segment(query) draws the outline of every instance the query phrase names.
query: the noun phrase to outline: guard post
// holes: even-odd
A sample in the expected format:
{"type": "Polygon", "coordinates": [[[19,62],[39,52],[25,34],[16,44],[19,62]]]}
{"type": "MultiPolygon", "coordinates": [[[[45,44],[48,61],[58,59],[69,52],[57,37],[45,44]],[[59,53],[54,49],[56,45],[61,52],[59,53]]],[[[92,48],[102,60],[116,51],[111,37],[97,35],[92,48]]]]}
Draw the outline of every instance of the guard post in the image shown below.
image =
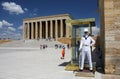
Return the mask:
{"type": "Polygon", "coordinates": [[[78,66],[79,60],[79,54],[78,49],[79,47],[78,42],[82,36],[83,34],[83,30],[84,28],[88,28],[89,30],[89,32],[92,36],[92,27],[96,26],[95,25],[95,18],[88,18],[86,19],[71,20],[66,20],[66,25],[69,26],[70,26],[71,36],[71,64],[77,64],[78,66]]]}

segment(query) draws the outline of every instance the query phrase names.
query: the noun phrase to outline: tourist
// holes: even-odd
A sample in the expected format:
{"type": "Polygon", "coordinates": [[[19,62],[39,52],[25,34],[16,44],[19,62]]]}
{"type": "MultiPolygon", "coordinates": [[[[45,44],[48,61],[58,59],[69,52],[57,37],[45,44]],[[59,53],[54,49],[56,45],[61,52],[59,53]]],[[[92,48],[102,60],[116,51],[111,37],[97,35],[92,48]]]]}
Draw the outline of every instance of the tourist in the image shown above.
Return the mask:
{"type": "Polygon", "coordinates": [[[62,48],[62,45],[60,43],[59,48],[62,48]]]}
{"type": "Polygon", "coordinates": [[[63,47],[61,54],[62,55],[61,59],[64,59],[65,55],[65,47],[63,47]]]}
{"type": "Polygon", "coordinates": [[[67,46],[68,50],[70,47],[70,45],[68,43],[67,46]]]}
{"type": "Polygon", "coordinates": [[[40,45],[40,49],[44,48],[43,47],[41,43],[40,45]]]}
{"type": "Polygon", "coordinates": [[[58,47],[57,43],[56,45],[55,43],[55,49],[59,48],[58,47]]]}
{"type": "Polygon", "coordinates": [[[47,48],[48,46],[46,43],[45,47],[47,48]]]}
{"type": "Polygon", "coordinates": [[[79,46],[79,51],[81,51],[81,60],[80,71],[82,71],[84,67],[84,63],[86,55],[87,55],[88,60],[89,64],[89,70],[92,71],[93,71],[92,59],[91,54],[91,45],[92,47],[95,43],[95,41],[91,38],[93,37],[89,36],[88,31],[88,29],[84,29],[84,34],[82,38],[81,39],[80,48],[79,46]]]}
{"type": "Polygon", "coordinates": [[[44,50],[46,46],[44,45],[46,44],[43,44],[43,48],[44,50]]]}

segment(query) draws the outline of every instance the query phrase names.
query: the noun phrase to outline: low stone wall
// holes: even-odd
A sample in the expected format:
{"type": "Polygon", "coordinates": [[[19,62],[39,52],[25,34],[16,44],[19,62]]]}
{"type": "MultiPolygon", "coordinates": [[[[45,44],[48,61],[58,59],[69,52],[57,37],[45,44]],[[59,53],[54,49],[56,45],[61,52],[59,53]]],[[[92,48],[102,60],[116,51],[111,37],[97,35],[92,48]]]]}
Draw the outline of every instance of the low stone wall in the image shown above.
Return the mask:
{"type": "Polygon", "coordinates": [[[71,38],[58,38],[57,41],[58,41],[65,44],[71,44],[71,38]]]}
{"type": "Polygon", "coordinates": [[[11,42],[13,40],[0,40],[0,44],[7,43],[7,42],[11,42]]]}

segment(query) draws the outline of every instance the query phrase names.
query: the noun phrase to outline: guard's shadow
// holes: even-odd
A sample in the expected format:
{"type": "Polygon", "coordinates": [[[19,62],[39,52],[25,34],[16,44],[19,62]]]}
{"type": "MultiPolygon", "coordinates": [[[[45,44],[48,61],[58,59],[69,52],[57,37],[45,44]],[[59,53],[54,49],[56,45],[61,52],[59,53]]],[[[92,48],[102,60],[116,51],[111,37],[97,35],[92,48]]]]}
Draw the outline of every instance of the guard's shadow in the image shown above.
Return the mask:
{"type": "Polygon", "coordinates": [[[65,66],[69,64],[70,62],[71,61],[67,62],[64,62],[58,65],[59,66],[65,66]]]}

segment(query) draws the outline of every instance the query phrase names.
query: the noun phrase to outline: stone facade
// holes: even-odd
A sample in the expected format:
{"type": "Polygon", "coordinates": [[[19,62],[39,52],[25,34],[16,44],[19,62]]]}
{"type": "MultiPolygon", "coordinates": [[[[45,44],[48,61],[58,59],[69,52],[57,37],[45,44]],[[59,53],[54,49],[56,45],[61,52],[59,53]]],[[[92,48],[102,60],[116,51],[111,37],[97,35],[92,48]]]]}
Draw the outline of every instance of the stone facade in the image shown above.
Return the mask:
{"type": "Polygon", "coordinates": [[[24,19],[23,22],[23,39],[26,40],[42,39],[52,38],[56,39],[64,37],[68,38],[70,35],[70,27],[66,25],[65,21],[67,20],[71,20],[71,16],[68,14],[62,14],[58,15],[47,16],[32,18],[24,19]]]}
{"type": "Polygon", "coordinates": [[[112,74],[120,74],[120,0],[99,0],[99,9],[100,13],[101,25],[101,51],[102,51],[104,55],[103,59],[104,63],[105,73],[112,74]]]}

